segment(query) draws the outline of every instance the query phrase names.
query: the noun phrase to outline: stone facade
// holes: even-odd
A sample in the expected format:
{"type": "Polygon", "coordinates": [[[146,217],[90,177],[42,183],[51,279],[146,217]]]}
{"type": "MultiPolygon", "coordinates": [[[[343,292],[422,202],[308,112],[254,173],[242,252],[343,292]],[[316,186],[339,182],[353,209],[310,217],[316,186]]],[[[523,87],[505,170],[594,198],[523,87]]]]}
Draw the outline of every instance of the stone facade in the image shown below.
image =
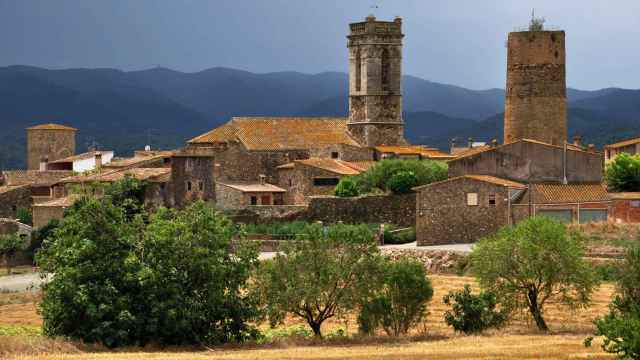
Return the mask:
{"type": "Polygon", "coordinates": [[[76,141],[75,137],[76,133],[75,129],[58,126],[36,126],[31,128],[27,129],[27,164],[29,170],[39,170],[41,159],[45,158],[49,161],[53,161],[71,156],[75,154],[76,145],[76,141]]]}
{"type": "Polygon", "coordinates": [[[449,178],[470,174],[479,175],[489,175],[525,183],[548,182],[562,182],[565,174],[569,183],[598,183],[602,181],[603,165],[602,154],[598,153],[568,149],[566,153],[566,162],[564,147],[550,145],[527,141],[520,141],[513,143],[507,144],[485,151],[453,160],[449,162],[449,178]]]}
{"type": "Polygon", "coordinates": [[[279,186],[287,191],[284,198],[285,204],[306,204],[311,196],[324,195],[333,195],[335,187],[340,179],[345,176],[334,172],[307,165],[296,163],[294,168],[279,169],[279,186]]]}
{"type": "Polygon", "coordinates": [[[370,161],[374,159],[374,150],[371,148],[362,147],[345,144],[334,144],[321,148],[315,149],[311,149],[309,153],[310,157],[339,159],[346,161],[370,161]]]}
{"type": "Polygon", "coordinates": [[[415,225],[416,221],[416,193],[396,195],[373,195],[350,198],[343,198],[332,196],[321,196],[311,197],[309,200],[308,210],[300,217],[310,221],[321,221],[331,223],[335,223],[339,222],[359,224],[364,223],[384,223],[410,227],[415,225]]]}
{"type": "Polygon", "coordinates": [[[464,178],[459,178],[454,180],[437,183],[421,188],[417,193],[416,233],[418,246],[460,243],[472,243],[485,236],[493,234],[502,226],[507,225],[509,205],[505,200],[508,196],[510,190],[505,186],[464,178]],[[467,198],[468,194],[474,194],[475,200],[470,206],[467,198]]]}
{"type": "Polygon", "coordinates": [[[172,160],[171,175],[172,188],[174,196],[174,206],[181,208],[199,200],[210,202],[215,202],[215,159],[207,149],[198,149],[202,151],[187,151],[175,154],[172,160]]]}
{"type": "Polygon", "coordinates": [[[400,18],[396,18],[393,22],[376,21],[375,17],[370,16],[363,22],[350,24],[350,34],[348,38],[349,60],[349,130],[362,146],[370,147],[381,145],[396,145],[406,143],[403,134],[401,82],[402,74],[401,66],[402,62],[402,22],[400,18]]]}
{"type": "Polygon", "coordinates": [[[29,209],[32,206],[31,191],[28,186],[22,185],[24,186],[0,186],[0,218],[9,218],[14,219],[17,215],[17,210],[23,208],[29,209]]]}
{"type": "Polygon", "coordinates": [[[65,207],[61,206],[33,206],[33,225],[36,229],[44,226],[48,224],[52,219],[62,220],[64,215],[65,207]]]}
{"type": "Polygon", "coordinates": [[[263,206],[284,205],[284,192],[264,191],[243,191],[228,185],[217,181],[215,185],[216,191],[216,206],[221,209],[239,209],[251,206],[263,206]]]}
{"type": "Polygon", "coordinates": [[[504,142],[508,143],[524,138],[536,140],[552,144],[561,145],[567,140],[566,107],[565,31],[525,31],[509,33],[508,41],[507,77],[504,122],[504,142]]]}

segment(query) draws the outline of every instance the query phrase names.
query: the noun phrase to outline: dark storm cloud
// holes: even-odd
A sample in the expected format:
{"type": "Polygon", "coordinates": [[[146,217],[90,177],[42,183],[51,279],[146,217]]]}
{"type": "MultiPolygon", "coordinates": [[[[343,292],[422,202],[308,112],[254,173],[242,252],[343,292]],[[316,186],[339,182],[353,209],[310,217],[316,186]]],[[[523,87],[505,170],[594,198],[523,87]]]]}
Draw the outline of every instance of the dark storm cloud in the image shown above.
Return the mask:
{"type": "Polygon", "coordinates": [[[372,12],[381,19],[391,19],[397,15],[403,17],[405,34],[404,72],[432,80],[476,88],[503,87],[505,74],[505,39],[508,32],[528,22],[532,7],[550,23],[567,31],[568,81],[570,86],[588,89],[612,86],[640,88],[639,51],[637,44],[640,33],[640,0],[560,0],[547,1],[495,0],[451,0],[443,1],[407,0],[321,0],[313,1],[291,0],[191,0],[187,1],[115,0],[0,0],[0,65],[23,64],[54,68],[81,67],[110,67],[128,70],[160,66],[186,71],[196,71],[215,66],[224,66],[259,72],[291,70],[312,73],[326,71],[346,71],[346,37],[348,23],[360,20],[372,12]]]}

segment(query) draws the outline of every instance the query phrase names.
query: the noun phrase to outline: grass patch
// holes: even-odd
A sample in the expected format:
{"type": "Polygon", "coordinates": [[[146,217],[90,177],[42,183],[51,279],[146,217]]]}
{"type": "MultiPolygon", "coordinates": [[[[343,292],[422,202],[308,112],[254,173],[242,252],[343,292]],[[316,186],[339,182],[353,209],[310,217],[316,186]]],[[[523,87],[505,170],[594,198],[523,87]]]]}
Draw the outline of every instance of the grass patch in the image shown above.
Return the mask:
{"type": "Polygon", "coordinates": [[[37,326],[8,325],[0,325],[0,336],[36,336],[41,335],[41,328],[37,326]]]}

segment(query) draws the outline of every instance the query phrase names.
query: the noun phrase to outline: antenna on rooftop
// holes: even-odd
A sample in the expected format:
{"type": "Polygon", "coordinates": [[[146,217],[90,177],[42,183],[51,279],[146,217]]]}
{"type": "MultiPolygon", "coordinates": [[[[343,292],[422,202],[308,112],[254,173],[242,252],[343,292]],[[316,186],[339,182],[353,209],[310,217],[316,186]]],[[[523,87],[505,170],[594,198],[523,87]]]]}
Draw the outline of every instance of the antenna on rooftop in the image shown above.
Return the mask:
{"type": "Polygon", "coordinates": [[[536,18],[535,15],[535,10],[533,7],[532,11],[531,18],[529,26],[529,31],[543,31],[544,29],[545,18],[544,17],[536,18]]]}

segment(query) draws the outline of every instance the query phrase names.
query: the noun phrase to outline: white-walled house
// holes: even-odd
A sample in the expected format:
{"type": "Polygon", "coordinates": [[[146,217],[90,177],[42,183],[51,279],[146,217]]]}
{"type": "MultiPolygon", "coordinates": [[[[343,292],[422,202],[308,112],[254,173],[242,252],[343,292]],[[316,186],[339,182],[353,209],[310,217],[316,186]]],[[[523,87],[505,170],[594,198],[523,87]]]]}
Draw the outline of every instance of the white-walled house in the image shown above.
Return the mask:
{"type": "Polygon", "coordinates": [[[45,158],[41,164],[41,168],[45,168],[47,170],[71,170],[80,173],[94,170],[97,168],[110,163],[114,156],[114,151],[92,151],[72,156],[47,163],[45,158]]]}

